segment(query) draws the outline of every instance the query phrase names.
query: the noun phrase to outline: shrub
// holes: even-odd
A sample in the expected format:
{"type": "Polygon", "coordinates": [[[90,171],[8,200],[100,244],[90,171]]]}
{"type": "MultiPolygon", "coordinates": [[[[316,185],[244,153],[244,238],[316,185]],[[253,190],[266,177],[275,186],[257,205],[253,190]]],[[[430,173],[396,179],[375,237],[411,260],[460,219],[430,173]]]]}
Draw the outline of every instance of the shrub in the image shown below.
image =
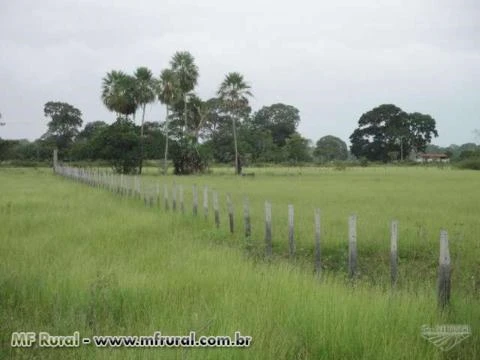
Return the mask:
{"type": "Polygon", "coordinates": [[[364,157],[363,156],[360,160],[360,166],[364,167],[368,167],[369,163],[368,159],[364,157]]]}
{"type": "Polygon", "coordinates": [[[131,121],[119,118],[117,121],[104,129],[96,136],[93,142],[96,158],[106,160],[110,163],[116,172],[126,174],[133,174],[138,172],[140,156],[139,149],[140,139],[137,133],[137,128],[131,121]]]}
{"type": "Polygon", "coordinates": [[[174,168],[174,174],[179,175],[187,175],[191,174],[204,172],[207,166],[206,155],[202,155],[198,148],[198,144],[195,144],[185,138],[179,141],[172,143],[171,152],[170,152],[174,168]]]}
{"type": "Polygon", "coordinates": [[[334,169],[338,171],[342,171],[346,170],[347,165],[346,164],[345,162],[339,161],[335,161],[333,165],[334,165],[334,169]]]}
{"type": "Polygon", "coordinates": [[[480,156],[478,157],[468,158],[457,163],[457,167],[461,169],[467,169],[476,170],[480,170],[480,156]]]}

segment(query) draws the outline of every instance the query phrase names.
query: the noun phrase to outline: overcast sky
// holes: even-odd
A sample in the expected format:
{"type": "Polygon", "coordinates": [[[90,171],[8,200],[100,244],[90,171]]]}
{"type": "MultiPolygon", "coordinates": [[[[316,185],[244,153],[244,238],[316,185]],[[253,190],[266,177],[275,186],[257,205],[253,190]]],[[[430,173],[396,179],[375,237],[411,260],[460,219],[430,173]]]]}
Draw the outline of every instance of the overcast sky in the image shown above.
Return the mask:
{"type": "MultiPolygon", "coordinates": [[[[298,107],[301,117],[299,133],[315,141],[326,135],[335,135],[347,141],[362,114],[383,103],[393,103],[406,111],[428,113],[436,119],[439,136],[433,143],[445,145],[475,141],[473,130],[480,128],[480,5],[479,0],[406,0],[390,1],[368,0],[295,1],[273,0],[154,0],[150,1],[102,0],[31,0],[0,0],[0,110],[5,126],[0,127],[0,137],[34,139],[45,133],[48,120],[43,115],[43,105],[48,101],[66,101],[82,110],[84,123],[99,120],[114,122],[114,115],[107,111],[100,100],[101,81],[106,72],[117,69],[132,73],[139,66],[147,66],[157,75],[166,67],[175,51],[186,50],[192,53],[200,71],[197,93],[205,99],[213,96],[226,73],[240,71],[252,87],[254,109],[280,102],[298,107]]],[[[164,109],[159,103],[147,108],[147,121],[164,121],[164,109]]]]}

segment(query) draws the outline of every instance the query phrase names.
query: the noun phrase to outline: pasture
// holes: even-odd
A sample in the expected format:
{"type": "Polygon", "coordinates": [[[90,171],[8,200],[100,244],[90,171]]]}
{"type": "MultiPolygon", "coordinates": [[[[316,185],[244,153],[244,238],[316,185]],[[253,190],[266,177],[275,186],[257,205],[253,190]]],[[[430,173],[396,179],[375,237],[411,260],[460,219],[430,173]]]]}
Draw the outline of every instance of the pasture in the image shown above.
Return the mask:
{"type": "Polygon", "coordinates": [[[474,359],[480,356],[480,343],[477,333],[480,326],[480,197],[478,172],[430,168],[373,167],[339,170],[314,168],[281,169],[277,168],[253,169],[256,177],[234,177],[229,169],[216,169],[209,175],[187,177],[159,176],[153,167],[142,178],[142,189],[154,195],[158,185],[183,184],[185,192],[185,215],[164,210],[163,206],[145,207],[143,201],[119,196],[100,188],[94,188],[53,175],[51,170],[21,169],[0,169],[1,196],[0,201],[0,358],[87,359],[93,358],[158,359],[474,359]],[[155,330],[170,335],[183,335],[192,330],[204,335],[232,335],[236,330],[253,338],[252,347],[240,349],[159,348],[135,349],[96,348],[92,345],[73,349],[10,348],[12,331],[47,331],[53,334],[70,334],[78,330],[82,336],[105,335],[151,335],[155,330]],[[453,268],[451,305],[445,313],[437,310],[435,289],[440,229],[448,230],[453,268]],[[472,336],[447,353],[443,353],[419,335],[423,324],[469,324],[472,328],[472,336]],[[358,253],[359,277],[353,286],[346,278],[348,236],[347,219],[352,212],[358,215],[358,253]],[[391,290],[389,280],[389,222],[395,218],[399,221],[399,280],[397,289],[391,290]],[[219,192],[221,210],[220,229],[215,229],[211,208],[208,219],[204,219],[201,198],[204,185],[219,192]],[[321,208],[322,259],[323,271],[320,280],[313,275],[314,208],[321,208]],[[267,262],[263,260],[264,200],[272,202],[274,258],[267,262]],[[295,259],[288,259],[287,204],[295,205],[295,236],[297,251],[295,259]],[[242,205],[245,196],[249,197],[253,235],[246,241],[242,229],[242,205]],[[235,233],[231,235],[227,225],[225,195],[231,193],[235,211],[235,233]],[[191,210],[193,184],[197,184],[200,196],[198,217],[193,217],[191,210]]]}

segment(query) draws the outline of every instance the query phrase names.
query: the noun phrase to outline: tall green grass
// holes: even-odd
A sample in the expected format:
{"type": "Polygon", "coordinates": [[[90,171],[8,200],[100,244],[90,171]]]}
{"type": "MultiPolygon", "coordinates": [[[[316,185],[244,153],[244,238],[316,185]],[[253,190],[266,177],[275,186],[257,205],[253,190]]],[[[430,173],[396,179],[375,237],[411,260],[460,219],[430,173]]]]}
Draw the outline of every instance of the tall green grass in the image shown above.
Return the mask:
{"type": "MultiPolygon", "coordinates": [[[[156,208],[145,208],[142,202],[118,197],[101,189],[94,189],[53,176],[49,171],[18,170],[1,170],[0,224],[0,358],[26,359],[108,359],[372,359],[474,359],[479,357],[480,304],[478,296],[463,289],[461,296],[455,296],[449,312],[440,313],[436,306],[434,286],[413,258],[402,257],[401,267],[414,266],[418,272],[407,283],[420,282],[418,286],[405,286],[393,292],[381,284],[363,281],[354,286],[345,281],[341,271],[327,271],[321,280],[314,277],[306,263],[297,264],[278,258],[268,264],[243,246],[241,234],[229,235],[224,219],[220,230],[215,230],[211,222],[188,215],[172,214],[156,208]],[[253,337],[252,347],[243,349],[99,349],[85,345],[77,349],[12,349],[9,344],[12,331],[48,331],[53,334],[67,335],[76,330],[83,336],[104,335],[151,335],[155,330],[172,335],[183,335],[194,329],[201,335],[231,335],[238,330],[253,337]],[[446,324],[471,324],[474,336],[444,355],[419,335],[422,324],[446,324]]],[[[260,176],[250,180],[231,177],[176,178],[177,182],[215,185],[219,190],[232,192],[238,204],[244,192],[250,195],[254,225],[254,240],[261,249],[261,220],[263,199],[270,198],[279,208],[285,203],[285,215],[274,207],[274,235],[283,231],[278,218],[286,220],[286,204],[291,201],[299,205],[297,227],[306,229],[297,231],[300,248],[310,245],[311,209],[321,201],[324,217],[324,242],[332,257],[336,247],[344,248],[345,217],[353,210],[366,220],[363,226],[378,234],[384,231],[376,229],[379,223],[388,224],[386,210],[395,209],[403,215],[411,211],[402,209],[396,194],[380,208],[358,201],[360,188],[369,191],[368,183],[378,183],[378,190],[391,189],[400,176],[418,185],[423,174],[398,172],[388,181],[388,174],[369,172],[348,174],[342,187],[340,175],[334,172],[297,178],[260,176]],[[369,226],[367,219],[377,219],[369,226]]],[[[453,211],[466,207],[462,214],[466,215],[477,209],[473,201],[477,193],[459,195],[472,187],[472,178],[466,179],[453,172],[436,181],[439,188],[446,189],[453,183],[457,184],[458,205],[450,210],[453,217],[461,217],[453,211]]],[[[455,199],[452,188],[430,201],[432,215],[425,211],[426,226],[440,227],[446,216],[436,219],[439,204],[447,204],[455,199]]],[[[461,253],[462,265],[454,272],[469,273],[475,254],[474,235],[463,237],[465,249],[461,253]]],[[[364,246],[375,254],[385,252],[375,247],[388,247],[384,240],[368,236],[365,228],[359,235],[359,250],[364,246]]],[[[431,249],[432,262],[436,261],[437,236],[433,230],[422,249],[431,249]]],[[[408,202],[416,215],[421,213],[418,198],[419,193],[410,193],[408,202]]],[[[463,219],[466,228],[479,225],[474,214],[463,219]]],[[[403,232],[404,242],[414,246],[416,239],[409,239],[403,232]]],[[[277,237],[277,251],[282,253],[281,239],[277,237]]],[[[441,173],[428,173],[430,181],[441,173]]],[[[371,198],[378,207],[383,199],[371,198]]],[[[460,248],[453,246],[454,259],[460,248]]]]}
{"type": "MultiPolygon", "coordinates": [[[[251,170],[257,175],[253,178],[231,176],[231,169],[214,169],[213,175],[190,177],[159,177],[153,168],[142,178],[144,188],[153,192],[157,183],[161,185],[162,192],[164,182],[170,187],[174,181],[184,185],[187,210],[191,210],[192,184],[196,183],[199,189],[200,213],[204,185],[220,193],[222,229],[227,229],[225,194],[231,193],[235,208],[237,231],[242,232],[243,197],[248,196],[251,206],[253,236],[251,245],[263,252],[264,212],[264,200],[272,201],[274,253],[281,257],[288,257],[287,204],[295,204],[295,233],[299,260],[305,259],[311,265],[314,242],[313,212],[316,207],[320,208],[322,216],[322,233],[323,263],[326,270],[346,272],[348,237],[347,218],[355,212],[358,216],[358,246],[361,277],[377,284],[388,284],[389,278],[388,269],[390,241],[390,222],[394,219],[399,221],[400,286],[407,286],[409,279],[417,280],[419,272],[429,282],[435,281],[438,258],[440,230],[446,229],[449,234],[451,255],[455,270],[453,275],[456,288],[480,294],[480,272],[477,255],[480,251],[480,192],[478,188],[480,173],[472,171],[459,171],[448,168],[414,167],[374,167],[370,168],[349,168],[341,172],[331,168],[260,168],[251,170]]],[[[244,238],[238,234],[234,238],[240,243],[244,238]]]]}

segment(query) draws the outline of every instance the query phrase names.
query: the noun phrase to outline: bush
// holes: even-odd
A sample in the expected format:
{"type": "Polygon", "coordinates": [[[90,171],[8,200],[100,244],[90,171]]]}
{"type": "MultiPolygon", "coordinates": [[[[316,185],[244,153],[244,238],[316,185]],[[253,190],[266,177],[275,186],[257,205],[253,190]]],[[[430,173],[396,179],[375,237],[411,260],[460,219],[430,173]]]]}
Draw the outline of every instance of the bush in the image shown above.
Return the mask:
{"type": "Polygon", "coordinates": [[[171,147],[171,152],[170,152],[174,168],[174,174],[179,175],[186,175],[204,172],[207,166],[207,162],[205,153],[202,157],[200,150],[199,152],[198,144],[195,144],[190,141],[186,139],[173,143],[171,147]]]}
{"type": "Polygon", "coordinates": [[[345,162],[339,161],[335,161],[333,164],[335,170],[340,171],[342,171],[346,170],[347,166],[345,162]]]}
{"type": "Polygon", "coordinates": [[[467,169],[476,170],[480,170],[480,155],[479,157],[471,158],[466,159],[461,161],[457,163],[457,167],[461,169],[467,169]]]}
{"type": "Polygon", "coordinates": [[[360,160],[360,166],[363,167],[368,167],[369,163],[368,159],[364,157],[363,156],[360,160]]]}
{"type": "Polygon", "coordinates": [[[0,166],[3,167],[35,167],[33,168],[42,167],[51,167],[54,165],[49,161],[43,161],[23,160],[10,160],[6,161],[0,161],[0,166]]]}
{"type": "Polygon", "coordinates": [[[138,135],[137,127],[131,121],[119,118],[117,121],[104,129],[95,137],[93,143],[94,149],[93,153],[95,153],[97,159],[107,160],[112,166],[117,173],[130,174],[134,174],[139,172],[140,158],[140,139],[138,135]]]}

